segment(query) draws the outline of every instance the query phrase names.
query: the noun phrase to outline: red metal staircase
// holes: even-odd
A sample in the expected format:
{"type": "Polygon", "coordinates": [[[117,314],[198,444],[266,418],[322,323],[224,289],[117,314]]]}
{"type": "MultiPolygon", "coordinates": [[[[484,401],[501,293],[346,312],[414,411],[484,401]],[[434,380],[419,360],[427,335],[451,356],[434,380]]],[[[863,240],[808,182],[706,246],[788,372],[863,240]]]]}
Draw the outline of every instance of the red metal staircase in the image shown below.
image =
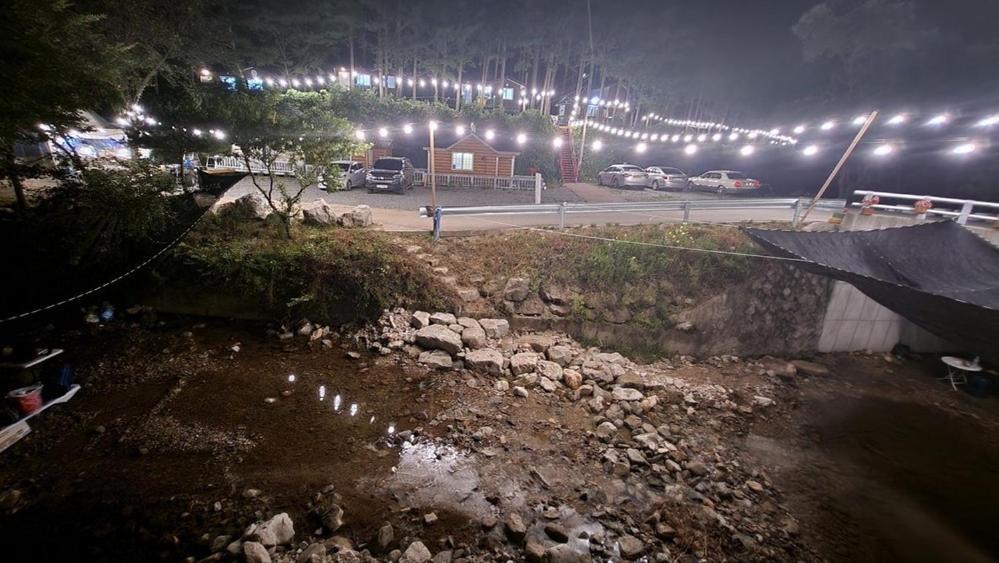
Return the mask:
{"type": "Polygon", "coordinates": [[[575,152],[572,132],[570,127],[559,127],[559,134],[563,140],[559,155],[559,165],[562,181],[564,183],[573,182],[577,182],[577,158],[575,152]]]}

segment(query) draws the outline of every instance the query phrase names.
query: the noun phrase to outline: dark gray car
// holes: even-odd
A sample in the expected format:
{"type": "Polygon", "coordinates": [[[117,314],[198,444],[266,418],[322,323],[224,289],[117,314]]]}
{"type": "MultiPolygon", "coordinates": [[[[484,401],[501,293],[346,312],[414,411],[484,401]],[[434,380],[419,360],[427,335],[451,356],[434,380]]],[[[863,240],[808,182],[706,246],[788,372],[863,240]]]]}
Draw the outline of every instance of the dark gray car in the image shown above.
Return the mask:
{"type": "Polygon", "coordinates": [[[380,192],[390,192],[401,193],[413,187],[414,177],[414,168],[410,160],[405,157],[384,157],[378,159],[367,173],[365,184],[369,193],[380,192]]]}

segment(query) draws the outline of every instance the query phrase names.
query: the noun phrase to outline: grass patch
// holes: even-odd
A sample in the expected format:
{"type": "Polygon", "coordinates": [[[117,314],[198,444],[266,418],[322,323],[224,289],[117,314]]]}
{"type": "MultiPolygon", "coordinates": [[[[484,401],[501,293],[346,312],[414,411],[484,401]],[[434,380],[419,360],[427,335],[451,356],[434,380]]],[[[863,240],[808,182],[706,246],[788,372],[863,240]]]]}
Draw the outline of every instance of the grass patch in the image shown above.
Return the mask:
{"type": "Polygon", "coordinates": [[[287,240],[274,229],[258,224],[232,222],[212,219],[200,228],[183,244],[179,246],[161,274],[172,283],[183,281],[244,295],[250,302],[259,302],[262,309],[279,318],[303,318],[340,325],[365,322],[377,318],[382,310],[398,306],[431,310],[450,310],[455,297],[452,291],[433,279],[427,268],[401,252],[383,233],[368,230],[297,227],[293,240],[287,240]]]}

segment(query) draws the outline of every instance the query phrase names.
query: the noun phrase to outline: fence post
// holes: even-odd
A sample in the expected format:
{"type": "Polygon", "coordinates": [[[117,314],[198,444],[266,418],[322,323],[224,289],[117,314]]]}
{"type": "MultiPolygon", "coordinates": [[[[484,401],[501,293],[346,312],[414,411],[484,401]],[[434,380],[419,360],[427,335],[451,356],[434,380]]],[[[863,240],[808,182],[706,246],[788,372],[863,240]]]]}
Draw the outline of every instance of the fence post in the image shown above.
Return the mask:
{"type": "Polygon", "coordinates": [[[683,220],[682,218],[683,223],[687,223],[689,221],[690,207],[689,209],[690,203],[689,201],[684,201],[682,209],[683,209],[683,220]]]}
{"type": "Polygon", "coordinates": [[[441,230],[442,226],[442,209],[439,207],[435,207],[433,211],[433,241],[436,242],[440,239],[441,230]]]}
{"type": "Polygon", "coordinates": [[[535,192],[535,204],[540,204],[541,202],[542,178],[541,174],[536,172],[535,175],[535,184],[534,188],[535,192]]]}
{"type": "Polygon", "coordinates": [[[794,211],[792,221],[792,228],[797,229],[799,224],[799,220],[801,213],[803,209],[803,205],[802,198],[799,197],[796,201],[794,205],[794,211]]]}
{"type": "Polygon", "coordinates": [[[566,202],[561,202],[559,211],[560,219],[560,229],[565,229],[565,220],[566,206],[566,202]]]}
{"type": "Polygon", "coordinates": [[[957,219],[957,224],[965,225],[970,214],[971,214],[973,207],[972,201],[965,201],[962,206],[960,213],[957,219]]]}

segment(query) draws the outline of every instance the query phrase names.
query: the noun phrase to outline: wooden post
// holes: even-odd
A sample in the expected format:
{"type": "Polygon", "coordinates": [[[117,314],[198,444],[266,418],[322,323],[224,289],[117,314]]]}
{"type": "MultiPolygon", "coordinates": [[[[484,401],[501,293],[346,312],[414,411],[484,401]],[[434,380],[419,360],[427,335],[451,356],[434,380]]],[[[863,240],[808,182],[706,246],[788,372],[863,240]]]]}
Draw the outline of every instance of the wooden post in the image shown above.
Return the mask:
{"type": "Polygon", "coordinates": [[[434,135],[436,124],[437,123],[431,122],[428,127],[429,131],[429,158],[428,169],[430,177],[431,193],[431,204],[433,209],[436,210],[437,206],[435,170],[435,158],[434,135]]]}
{"type": "Polygon", "coordinates": [[[542,181],[542,177],[540,173],[535,173],[535,204],[540,204],[541,202],[542,181]]]}
{"type": "Polygon", "coordinates": [[[496,189],[498,185],[498,179],[499,159],[500,161],[498,154],[495,158],[494,181],[494,189],[496,189]]]}
{"type": "Polygon", "coordinates": [[[798,225],[803,224],[808,215],[816,205],[818,200],[821,198],[863,137],[878,115],[878,113],[875,109],[869,116],[845,152],[803,214],[798,221],[798,225]]]}

